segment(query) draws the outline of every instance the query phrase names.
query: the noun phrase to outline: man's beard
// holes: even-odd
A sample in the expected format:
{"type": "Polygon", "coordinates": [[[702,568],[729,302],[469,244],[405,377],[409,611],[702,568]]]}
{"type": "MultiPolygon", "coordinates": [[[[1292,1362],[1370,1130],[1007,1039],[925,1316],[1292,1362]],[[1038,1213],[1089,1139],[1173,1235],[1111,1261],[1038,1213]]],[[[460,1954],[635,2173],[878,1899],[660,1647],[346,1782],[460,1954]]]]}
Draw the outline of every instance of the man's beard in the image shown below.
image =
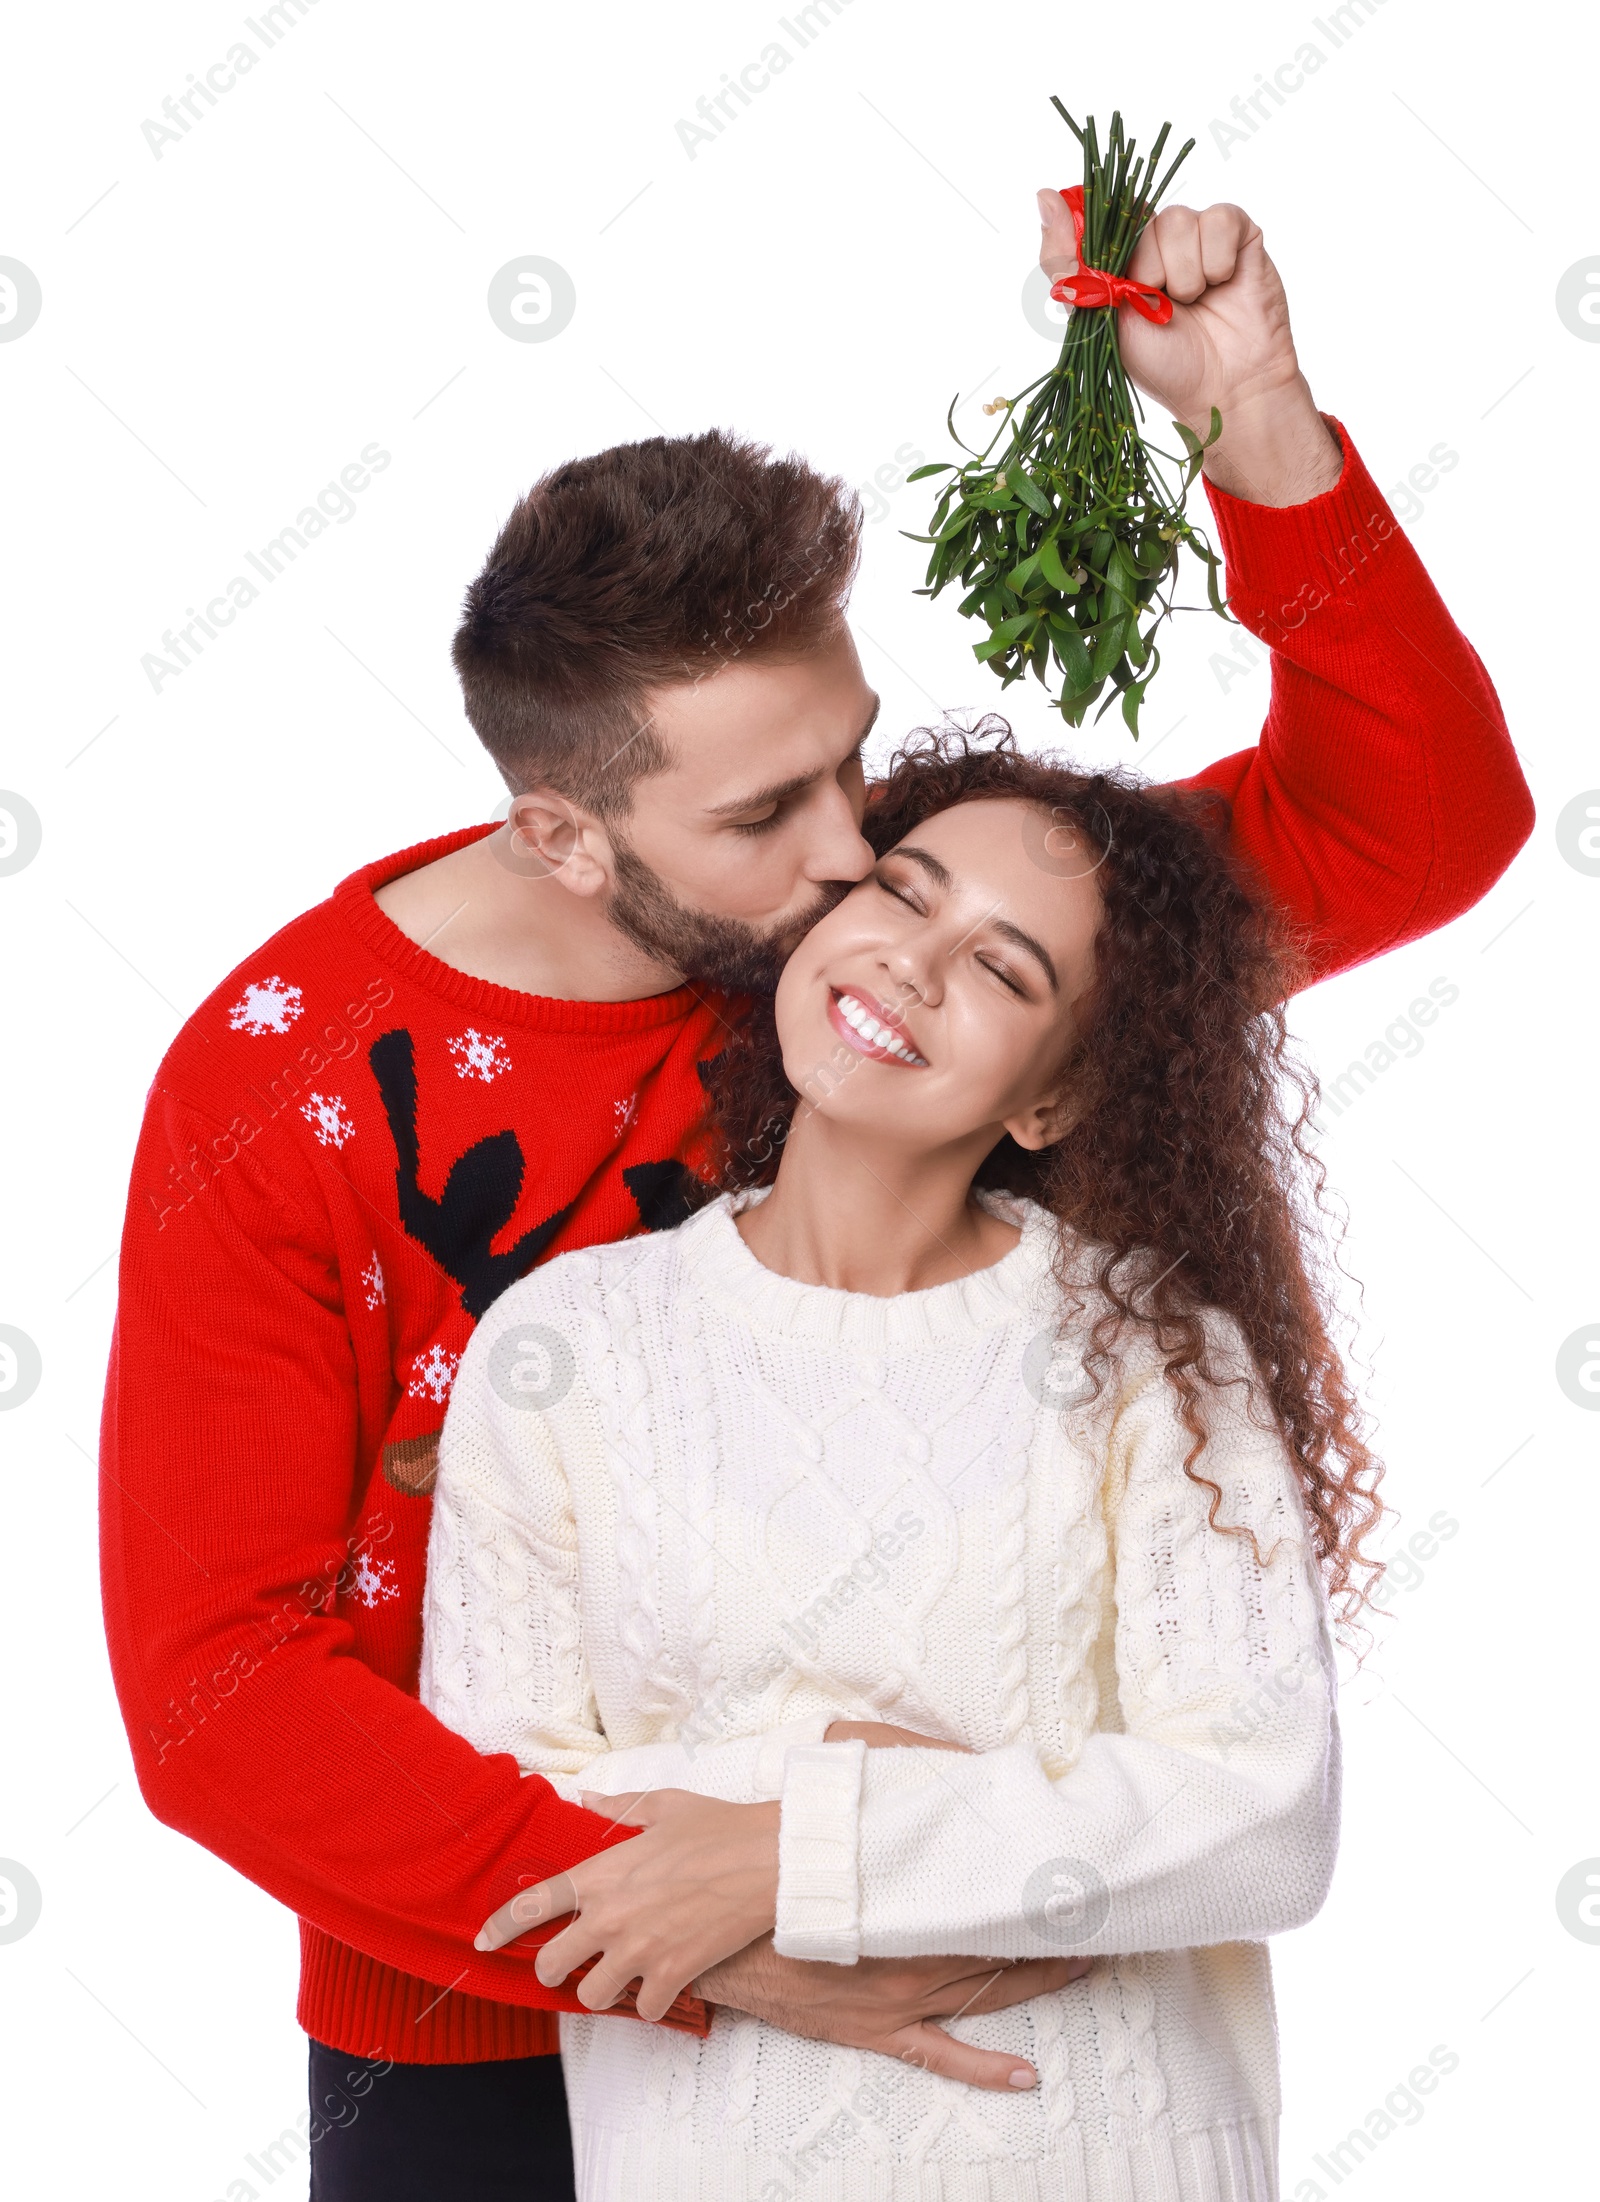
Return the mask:
{"type": "Polygon", "coordinates": [[[678,968],[686,979],[735,993],[773,994],[784,964],[799,942],[849,891],[849,883],[829,883],[806,911],[769,933],[740,920],[696,909],[679,902],[663,880],[613,832],[614,886],[606,911],[612,923],[639,949],[678,968]]]}

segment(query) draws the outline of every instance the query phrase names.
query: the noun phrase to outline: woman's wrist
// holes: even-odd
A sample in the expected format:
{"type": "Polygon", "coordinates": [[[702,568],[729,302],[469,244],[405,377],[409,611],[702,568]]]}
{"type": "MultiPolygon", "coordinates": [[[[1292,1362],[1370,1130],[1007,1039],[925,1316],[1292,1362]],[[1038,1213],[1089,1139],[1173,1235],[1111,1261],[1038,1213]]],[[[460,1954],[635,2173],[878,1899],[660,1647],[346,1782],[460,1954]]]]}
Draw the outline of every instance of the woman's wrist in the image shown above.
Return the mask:
{"type": "Polygon", "coordinates": [[[714,1848],[708,1849],[706,1864],[707,1914],[717,1916],[719,1933],[724,1932],[732,1949],[770,1931],[775,1926],[779,1883],[781,1803],[777,1798],[745,1803],[718,1803],[709,1830],[714,1848]]]}
{"type": "Polygon", "coordinates": [[[780,1826],[775,1945],[780,1955],[853,1965],[859,1944],[858,1820],[866,1747],[863,1737],[851,1736],[791,1750],[787,1756],[780,1826]]]}

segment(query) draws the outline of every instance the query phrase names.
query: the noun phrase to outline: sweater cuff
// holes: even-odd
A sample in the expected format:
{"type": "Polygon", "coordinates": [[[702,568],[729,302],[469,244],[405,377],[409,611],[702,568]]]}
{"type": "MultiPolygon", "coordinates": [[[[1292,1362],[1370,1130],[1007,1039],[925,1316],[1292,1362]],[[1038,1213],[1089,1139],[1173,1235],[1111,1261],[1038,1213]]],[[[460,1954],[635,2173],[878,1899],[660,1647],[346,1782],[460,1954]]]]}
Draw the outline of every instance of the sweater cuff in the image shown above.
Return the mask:
{"type": "Polygon", "coordinates": [[[866,1743],[859,1740],[791,1747],[785,1760],[779,1839],[779,1875],[774,1948],[782,1956],[847,1964],[857,1962],[860,1944],[859,1829],[861,1787],[866,1755],[866,1743]]]}
{"type": "Polygon", "coordinates": [[[1207,480],[1206,491],[1215,518],[1230,607],[1253,627],[1252,612],[1264,623],[1287,633],[1302,624],[1307,612],[1301,598],[1310,585],[1329,592],[1342,585],[1401,529],[1341,422],[1331,415],[1322,416],[1341,446],[1344,462],[1339,480],[1328,490],[1296,506],[1272,507],[1240,499],[1207,480]]]}
{"type": "Polygon", "coordinates": [[[829,1709],[774,1728],[762,1737],[754,1768],[753,1791],[756,1801],[779,1799],[783,1795],[787,1753],[794,1746],[821,1746],[828,1727],[839,1715],[829,1709]]]}

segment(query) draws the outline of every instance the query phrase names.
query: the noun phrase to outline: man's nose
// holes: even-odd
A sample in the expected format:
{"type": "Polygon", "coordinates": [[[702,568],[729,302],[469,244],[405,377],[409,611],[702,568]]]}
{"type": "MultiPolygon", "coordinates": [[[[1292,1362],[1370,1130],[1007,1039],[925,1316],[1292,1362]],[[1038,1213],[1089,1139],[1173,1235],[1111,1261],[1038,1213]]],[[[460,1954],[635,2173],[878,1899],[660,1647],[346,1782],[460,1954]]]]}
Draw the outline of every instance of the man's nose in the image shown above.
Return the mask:
{"type": "Polygon", "coordinates": [[[842,789],[835,787],[823,801],[811,835],[804,866],[806,878],[819,883],[841,881],[853,884],[866,877],[876,862],[875,852],[863,836],[850,801],[842,789]]]}

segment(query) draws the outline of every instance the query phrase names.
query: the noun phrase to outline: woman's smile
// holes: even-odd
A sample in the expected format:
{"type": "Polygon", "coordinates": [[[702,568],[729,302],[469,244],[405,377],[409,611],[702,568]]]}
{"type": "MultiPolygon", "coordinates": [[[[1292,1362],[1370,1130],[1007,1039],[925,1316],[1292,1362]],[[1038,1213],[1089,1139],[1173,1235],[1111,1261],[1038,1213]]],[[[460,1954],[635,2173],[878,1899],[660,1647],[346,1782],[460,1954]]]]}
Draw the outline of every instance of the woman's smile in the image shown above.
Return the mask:
{"type": "Polygon", "coordinates": [[[927,1059],[916,1051],[904,1034],[897,1015],[874,997],[849,990],[830,988],[829,1019],[847,1045],[857,1052],[872,1059],[899,1063],[909,1067],[928,1067],[927,1059]]]}

